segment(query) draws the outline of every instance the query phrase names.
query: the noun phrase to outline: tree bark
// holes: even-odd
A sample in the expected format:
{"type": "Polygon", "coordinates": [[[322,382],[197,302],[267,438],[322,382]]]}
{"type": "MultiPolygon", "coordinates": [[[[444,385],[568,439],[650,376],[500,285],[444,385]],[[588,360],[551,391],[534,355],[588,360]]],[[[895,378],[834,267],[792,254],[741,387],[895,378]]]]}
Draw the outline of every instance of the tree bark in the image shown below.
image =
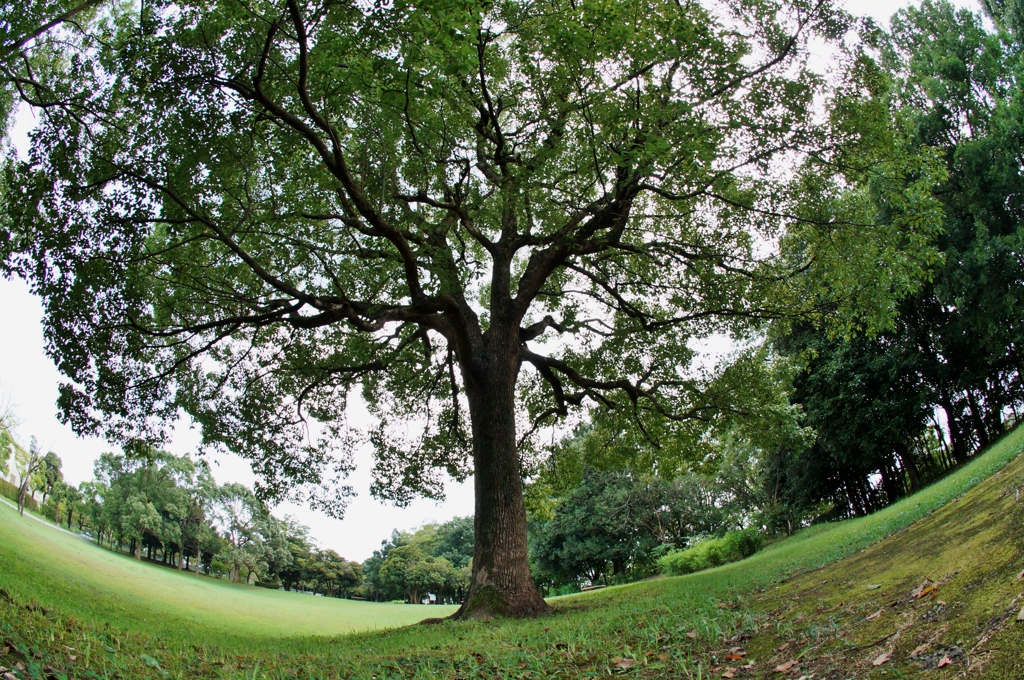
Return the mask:
{"type": "Polygon", "coordinates": [[[915,491],[920,488],[921,475],[916,462],[914,459],[913,452],[905,444],[900,443],[895,452],[903,469],[907,476],[910,490],[915,491]]]}
{"type": "Polygon", "coordinates": [[[19,514],[22,515],[24,514],[24,509],[26,504],[27,492],[27,481],[23,481],[19,488],[18,501],[17,503],[18,507],[19,514]]]}
{"type": "Polygon", "coordinates": [[[547,613],[551,610],[530,578],[527,550],[526,515],[515,425],[515,385],[520,366],[518,332],[510,330],[504,333],[492,325],[487,348],[462,365],[472,428],[475,495],[475,542],[471,582],[464,603],[452,618],[488,620],[497,617],[531,617],[547,613]]]}
{"type": "Polygon", "coordinates": [[[984,423],[979,404],[975,395],[972,390],[967,389],[966,392],[970,415],[977,435],[979,444],[978,449],[983,449],[987,447],[989,443],[989,435],[984,423]]]}

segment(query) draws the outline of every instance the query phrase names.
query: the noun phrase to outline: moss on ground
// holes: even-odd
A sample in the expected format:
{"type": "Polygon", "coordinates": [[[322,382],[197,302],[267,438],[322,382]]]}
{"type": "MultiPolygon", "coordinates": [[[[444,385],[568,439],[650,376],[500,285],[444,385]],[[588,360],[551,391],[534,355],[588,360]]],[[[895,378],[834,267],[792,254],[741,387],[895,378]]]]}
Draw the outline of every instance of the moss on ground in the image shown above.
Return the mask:
{"type": "Polygon", "coordinates": [[[846,559],[793,578],[745,602],[758,621],[745,649],[760,662],[752,676],[763,677],[865,678],[930,677],[1024,678],[1024,624],[1015,620],[1024,605],[1024,580],[1016,578],[1024,567],[1024,457],[1018,459],[965,495],[907,528],[846,559]],[[799,662],[783,675],[773,670],[792,661],[799,662]]]}

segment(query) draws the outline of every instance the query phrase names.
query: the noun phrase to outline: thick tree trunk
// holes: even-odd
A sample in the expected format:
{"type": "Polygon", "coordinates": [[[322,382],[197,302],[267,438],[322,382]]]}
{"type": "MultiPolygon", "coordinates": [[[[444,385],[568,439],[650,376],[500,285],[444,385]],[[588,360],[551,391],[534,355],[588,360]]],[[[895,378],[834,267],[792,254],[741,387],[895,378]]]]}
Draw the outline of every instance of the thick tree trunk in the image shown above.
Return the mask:
{"type": "Polygon", "coordinates": [[[983,449],[987,447],[989,443],[989,434],[985,426],[984,421],[979,404],[975,394],[969,388],[966,392],[968,401],[969,411],[978,439],[979,444],[978,448],[983,449]]]}
{"type": "Polygon", "coordinates": [[[909,484],[909,489],[915,491],[920,488],[921,478],[921,474],[916,462],[912,451],[904,444],[900,444],[896,451],[896,454],[903,470],[906,473],[909,484]]]}
{"type": "Polygon", "coordinates": [[[134,555],[135,559],[141,561],[142,543],[141,539],[134,539],[134,555]]]}
{"type": "Polygon", "coordinates": [[[518,339],[513,332],[502,337],[492,326],[489,349],[473,358],[471,366],[462,366],[470,409],[473,443],[475,494],[475,539],[472,578],[464,603],[453,617],[459,619],[490,619],[496,617],[530,617],[548,613],[550,609],[531,579],[527,551],[526,515],[515,425],[515,384],[519,369],[518,339]]]}

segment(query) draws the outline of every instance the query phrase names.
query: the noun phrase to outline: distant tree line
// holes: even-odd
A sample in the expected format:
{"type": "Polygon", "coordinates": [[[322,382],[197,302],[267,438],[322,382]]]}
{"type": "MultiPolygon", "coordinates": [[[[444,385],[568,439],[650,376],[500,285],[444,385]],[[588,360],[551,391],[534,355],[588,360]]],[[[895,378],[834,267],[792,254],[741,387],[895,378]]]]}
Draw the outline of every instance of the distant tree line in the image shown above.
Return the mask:
{"type": "MultiPolygon", "coordinates": [[[[123,454],[103,453],[95,465],[95,478],[76,487],[64,481],[61,458],[53,452],[40,454],[34,438],[27,449],[18,446],[9,428],[2,429],[0,445],[13,450],[17,485],[3,491],[60,525],[90,533],[99,544],[175,568],[266,586],[302,590],[341,598],[363,583],[362,567],[330,550],[319,549],[309,536],[309,529],[290,517],[278,520],[248,487],[235,483],[217,485],[205,461],[174,455],[142,445],[129,446],[123,454]],[[41,493],[41,502],[35,502],[31,496],[41,493]]],[[[4,457],[1,473],[10,474],[8,459],[4,457]]]]}
{"type": "Polygon", "coordinates": [[[473,551],[473,518],[456,518],[444,524],[427,524],[412,532],[397,531],[364,563],[348,560],[333,550],[318,547],[308,528],[290,516],[278,520],[252,490],[238,483],[216,484],[205,461],[175,455],[140,444],[129,446],[123,454],[103,453],[94,466],[94,479],[75,486],[64,481],[61,458],[53,452],[42,453],[33,438],[28,448],[18,446],[10,427],[0,428],[0,452],[9,452],[0,463],[0,474],[10,475],[9,459],[14,459],[16,484],[5,483],[0,489],[23,507],[35,510],[60,525],[91,534],[100,545],[131,554],[136,559],[160,563],[176,569],[270,587],[336,597],[420,602],[430,593],[438,604],[460,602],[469,583],[469,569],[473,551]]]}

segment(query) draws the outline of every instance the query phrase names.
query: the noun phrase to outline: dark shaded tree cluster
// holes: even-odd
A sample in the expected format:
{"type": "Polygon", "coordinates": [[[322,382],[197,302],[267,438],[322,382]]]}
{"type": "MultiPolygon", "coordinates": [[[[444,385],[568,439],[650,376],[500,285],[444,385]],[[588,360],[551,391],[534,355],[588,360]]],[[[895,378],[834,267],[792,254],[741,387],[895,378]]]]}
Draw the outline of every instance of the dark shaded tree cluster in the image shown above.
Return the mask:
{"type": "Polygon", "coordinates": [[[942,150],[948,177],[934,190],[944,209],[943,228],[936,241],[943,258],[924,287],[901,301],[893,327],[873,337],[833,337],[825,330],[804,324],[775,344],[786,355],[808,358],[805,370],[796,378],[794,397],[818,435],[811,449],[772,452],[775,468],[795,507],[831,504],[835,516],[861,515],[888,504],[968,459],[1018,421],[1024,401],[1024,364],[1021,360],[1024,301],[1024,178],[1021,161],[1024,156],[1024,94],[1020,85],[1022,48],[1014,4],[988,3],[987,9],[1000,31],[987,30],[982,17],[944,2],[929,2],[900,12],[893,18],[891,34],[879,37],[891,100],[912,145],[942,150]]]}
{"type": "Polygon", "coordinates": [[[550,519],[535,521],[531,528],[531,550],[536,580],[544,586],[558,586],[583,581],[607,583],[609,578],[620,581],[632,580],[655,573],[655,560],[667,550],[687,546],[703,537],[727,531],[726,510],[715,503],[720,499],[712,481],[691,474],[671,483],[655,477],[624,472],[601,472],[587,468],[580,483],[556,500],[550,519]]]}

